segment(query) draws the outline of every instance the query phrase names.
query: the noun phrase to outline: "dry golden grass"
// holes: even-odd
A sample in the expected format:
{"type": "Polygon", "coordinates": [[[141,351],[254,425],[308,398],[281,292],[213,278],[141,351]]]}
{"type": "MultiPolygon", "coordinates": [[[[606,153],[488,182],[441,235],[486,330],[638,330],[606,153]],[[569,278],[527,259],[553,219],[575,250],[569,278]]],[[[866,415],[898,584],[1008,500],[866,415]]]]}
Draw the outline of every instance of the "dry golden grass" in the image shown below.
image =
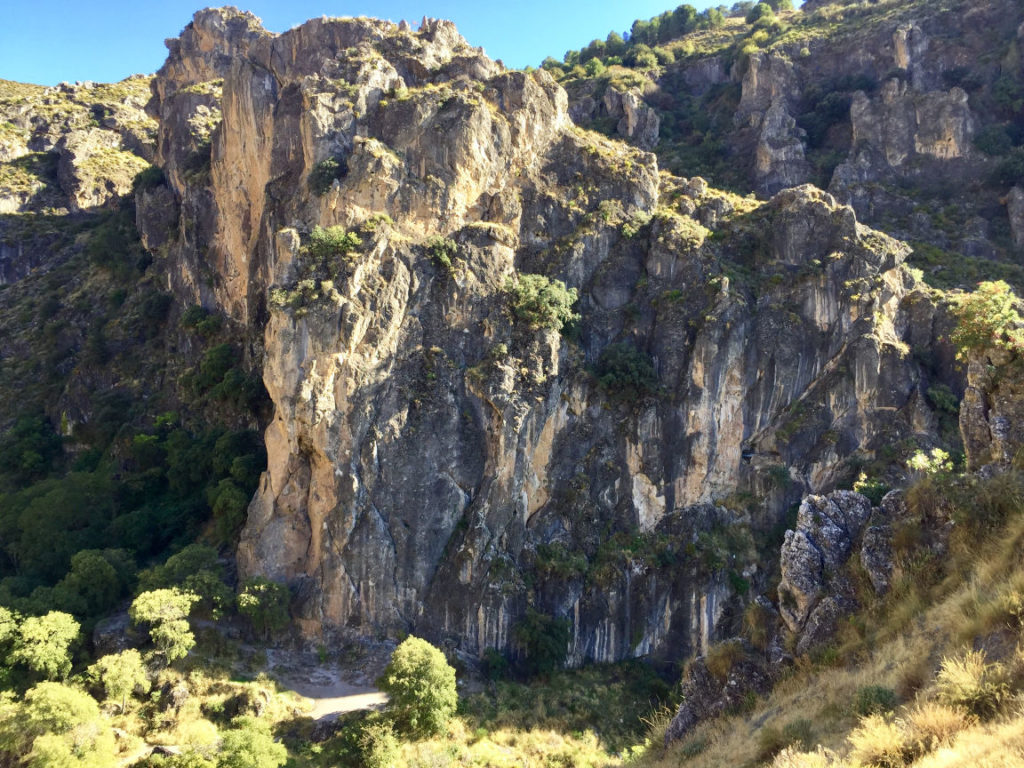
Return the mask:
{"type": "Polygon", "coordinates": [[[862,720],[860,725],[849,735],[848,740],[851,746],[850,757],[855,765],[872,766],[878,768],[901,768],[907,765],[912,758],[914,749],[910,737],[901,721],[893,720],[881,715],[870,715],[862,720]]]}
{"type": "Polygon", "coordinates": [[[1019,716],[1000,723],[975,727],[961,732],[951,745],[937,750],[914,763],[914,768],[963,768],[967,766],[974,768],[1020,768],[1024,763],[1024,718],[1019,716]]]}

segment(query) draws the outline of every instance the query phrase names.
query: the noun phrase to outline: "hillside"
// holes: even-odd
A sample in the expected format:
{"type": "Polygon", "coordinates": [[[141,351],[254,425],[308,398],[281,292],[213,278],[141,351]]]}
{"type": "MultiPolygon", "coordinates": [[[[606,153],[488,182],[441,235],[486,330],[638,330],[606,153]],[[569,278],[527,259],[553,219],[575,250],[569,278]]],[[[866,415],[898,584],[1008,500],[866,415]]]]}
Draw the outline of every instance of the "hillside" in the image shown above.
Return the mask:
{"type": "Polygon", "coordinates": [[[610,765],[1024,765],[1018,710],[1024,674],[1020,640],[1024,325],[1019,298],[1024,223],[1022,5],[1014,0],[736,5],[732,14],[681,7],[531,70],[505,70],[441,19],[410,24],[326,16],[274,35],[254,15],[232,8],[198,10],[155,75],[46,88],[0,80],[0,679],[5,716],[37,723],[24,734],[0,727],[0,764],[56,765],[62,749],[99,764],[229,764],[245,745],[283,743],[295,764],[610,765]],[[405,637],[426,638],[458,669],[463,698],[456,718],[431,735],[400,709],[316,727],[269,678],[268,648],[372,681],[405,637]],[[78,712],[62,732],[45,707],[78,712]],[[137,682],[117,689],[103,658],[137,682]]]}

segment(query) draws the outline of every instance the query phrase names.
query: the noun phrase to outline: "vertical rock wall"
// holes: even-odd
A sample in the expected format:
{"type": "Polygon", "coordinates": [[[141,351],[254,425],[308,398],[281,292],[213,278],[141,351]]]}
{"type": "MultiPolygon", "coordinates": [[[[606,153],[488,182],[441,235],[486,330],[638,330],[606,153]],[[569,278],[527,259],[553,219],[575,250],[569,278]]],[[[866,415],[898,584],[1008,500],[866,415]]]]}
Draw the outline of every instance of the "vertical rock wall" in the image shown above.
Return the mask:
{"type": "Polygon", "coordinates": [[[858,224],[853,211],[812,186],[786,190],[764,205],[711,190],[702,180],[660,176],[653,156],[572,127],[565,93],[544,73],[506,72],[463,41],[450,24],[425,20],[417,32],[367,20],[316,20],[274,37],[243,13],[221,10],[197,13],[157,77],[151,109],[162,121],[158,157],[169,182],[139,198],[142,234],[171,257],[175,290],[248,322],[275,414],[266,432],[268,463],[237,553],[242,575],[263,574],[290,584],[303,631],[417,632],[476,653],[513,644],[513,627],[529,605],[571,621],[570,661],[607,661],[651,653],[682,655],[717,638],[743,607],[735,584],[760,577],[752,531],[766,529],[805,491],[828,489],[851,472],[848,462],[927,426],[922,377],[904,339],[917,286],[901,266],[906,247],[858,224]],[[510,309],[508,279],[525,272],[548,274],[579,290],[581,319],[571,337],[527,324],[510,309]],[[624,399],[614,379],[599,385],[594,370],[610,343],[627,344],[656,371],[657,385],[624,399]],[[359,234],[353,252],[319,265],[307,247],[312,229],[337,225],[359,234]],[[432,254],[430,236],[448,237],[456,248],[450,268],[432,254]],[[317,174],[327,166],[337,177],[318,187],[317,174]]]}

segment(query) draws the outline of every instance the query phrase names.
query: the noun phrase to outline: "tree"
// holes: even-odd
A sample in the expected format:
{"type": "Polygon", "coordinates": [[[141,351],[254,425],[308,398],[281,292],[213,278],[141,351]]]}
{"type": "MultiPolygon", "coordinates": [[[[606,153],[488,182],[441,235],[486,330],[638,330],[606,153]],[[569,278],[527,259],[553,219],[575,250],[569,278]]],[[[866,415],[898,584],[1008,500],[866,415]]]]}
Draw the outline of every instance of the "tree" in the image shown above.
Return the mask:
{"type": "Polygon", "coordinates": [[[540,274],[522,274],[516,282],[510,282],[505,286],[511,296],[513,313],[519,318],[529,323],[532,327],[559,330],[566,324],[578,318],[571,308],[578,298],[576,288],[568,289],[561,280],[552,280],[540,274]]]}
{"type": "Polygon", "coordinates": [[[172,588],[154,590],[142,593],[134,600],[129,610],[132,622],[136,624],[145,623],[150,625],[150,636],[160,652],[168,662],[185,657],[190,649],[196,644],[187,619],[193,604],[199,600],[198,595],[172,588]]]}
{"type": "Polygon", "coordinates": [[[291,596],[286,586],[261,577],[254,577],[245,582],[238,597],[239,612],[248,617],[255,630],[264,636],[264,640],[269,640],[271,634],[284,628],[289,620],[288,606],[291,596]]]}
{"type": "Polygon", "coordinates": [[[601,387],[619,400],[636,401],[655,392],[658,386],[658,378],[650,359],[629,342],[620,342],[607,346],[600,354],[596,368],[596,373],[601,387]]]}
{"type": "Polygon", "coordinates": [[[957,358],[966,359],[970,353],[981,353],[989,350],[1002,349],[1018,355],[1024,354],[1024,320],[1020,313],[1021,303],[1005,281],[980,282],[977,290],[958,298],[951,309],[959,322],[949,338],[958,349],[957,358]]]}
{"type": "Polygon", "coordinates": [[[60,683],[44,682],[27,691],[22,702],[17,702],[10,698],[0,698],[0,754],[14,757],[32,768],[55,768],[67,766],[114,766],[115,744],[112,731],[101,715],[96,701],[84,692],[60,683]]]}
{"type": "Polygon", "coordinates": [[[409,637],[396,648],[383,674],[377,681],[378,687],[389,695],[388,709],[392,712],[399,727],[414,735],[429,735],[442,733],[456,708],[458,699],[456,687],[455,671],[447,662],[442,652],[426,641],[415,637],[409,637]]]}
{"type": "Polygon", "coordinates": [[[234,602],[234,595],[224,582],[223,569],[218,560],[218,554],[215,548],[206,544],[196,543],[187,546],[161,564],[139,573],[139,587],[142,591],[178,587],[199,597],[193,609],[200,615],[215,619],[234,602]]]}
{"type": "Polygon", "coordinates": [[[526,614],[513,628],[513,636],[525,655],[525,667],[530,675],[548,675],[561,668],[565,661],[570,635],[570,625],[567,619],[553,617],[539,612],[529,607],[526,614]]]}
{"type": "Polygon", "coordinates": [[[150,682],[139,651],[135,649],[129,649],[119,653],[103,656],[97,662],[90,666],[88,671],[89,677],[103,686],[108,699],[120,701],[120,712],[125,712],[127,698],[136,691],[144,693],[150,689],[150,682]]]}
{"type": "Polygon", "coordinates": [[[56,587],[57,595],[69,609],[74,606],[84,614],[90,616],[99,615],[116,603],[127,586],[126,580],[111,563],[105,554],[114,550],[82,550],[71,557],[71,570],[56,587]]]}
{"type": "Polygon", "coordinates": [[[275,742],[268,723],[249,716],[243,716],[231,721],[235,728],[224,733],[218,760],[218,768],[277,768],[287,761],[287,750],[283,744],[275,742]]]}
{"type": "Polygon", "coordinates": [[[765,2],[761,2],[750,9],[745,18],[746,24],[754,24],[763,19],[771,20],[774,19],[774,12],[769,4],[765,2]]]}
{"type": "Polygon", "coordinates": [[[14,649],[10,655],[11,662],[21,664],[48,680],[66,677],[71,668],[71,646],[77,640],[80,630],[78,622],[69,614],[56,611],[52,611],[43,616],[26,618],[20,625],[14,649]]]}
{"type": "Polygon", "coordinates": [[[614,31],[611,31],[606,38],[605,43],[605,48],[607,56],[623,56],[626,51],[626,44],[621,35],[614,31]]]}

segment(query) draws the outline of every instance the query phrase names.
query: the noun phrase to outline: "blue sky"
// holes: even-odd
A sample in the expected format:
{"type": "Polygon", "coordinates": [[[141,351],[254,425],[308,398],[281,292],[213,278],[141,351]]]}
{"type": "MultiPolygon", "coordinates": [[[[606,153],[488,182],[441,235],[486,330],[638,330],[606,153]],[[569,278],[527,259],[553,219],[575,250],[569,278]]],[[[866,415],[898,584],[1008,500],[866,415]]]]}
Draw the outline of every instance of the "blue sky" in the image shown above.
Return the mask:
{"type": "MultiPolygon", "coordinates": [[[[91,80],[101,82],[117,81],[133,73],[152,73],[161,66],[166,54],[163,39],[177,36],[198,7],[195,0],[100,0],[2,0],[0,14],[0,78],[49,85],[62,81],[91,80]]],[[[311,17],[365,15],[417,23],[424,15],[454,20],[470,44],[483,46],[488,54],[514,67],[538,64],[547,54],[560,58],[567,49],[581,47],[595,37],[604,38],[609,31],[625,32],[635,18],[648,18],[675,7],[684,0],[632,0],[628,3],[596,0],[524,0],[519,2],[450,0],[352,0],[348,2],[295,0],[286,3],[258,0],[235,3],[259,16],[270,31],[281,32],[311,17]]],[[[701,10],[720,1],[688,0],[701,10]]]]}

